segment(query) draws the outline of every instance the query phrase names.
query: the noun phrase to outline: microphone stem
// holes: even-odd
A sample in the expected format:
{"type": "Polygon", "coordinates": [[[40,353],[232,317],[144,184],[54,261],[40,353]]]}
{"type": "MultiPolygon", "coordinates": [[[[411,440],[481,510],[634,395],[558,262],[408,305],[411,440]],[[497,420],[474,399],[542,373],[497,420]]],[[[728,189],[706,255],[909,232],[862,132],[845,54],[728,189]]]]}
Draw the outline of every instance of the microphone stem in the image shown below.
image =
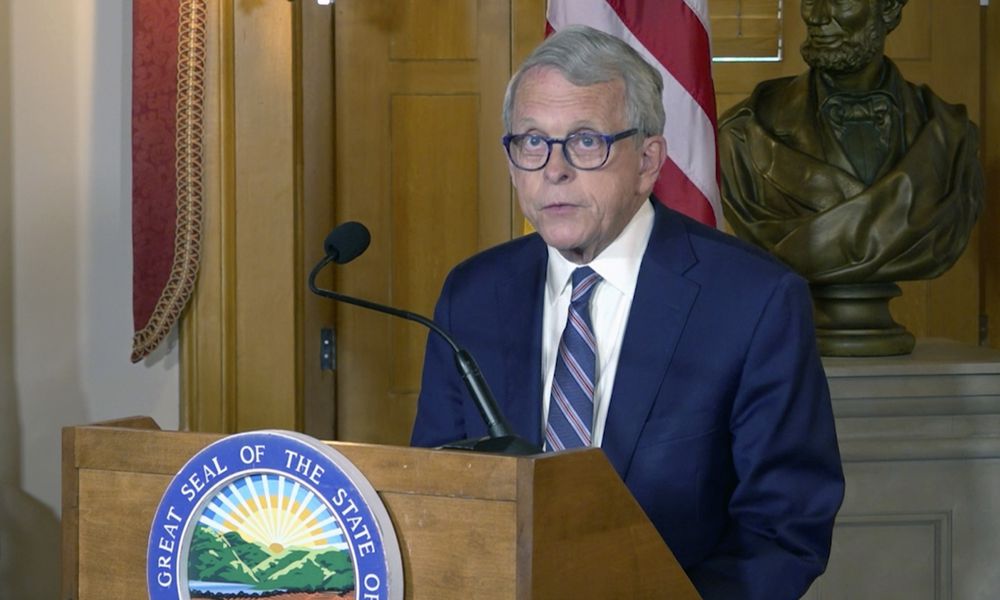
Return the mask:
{"type": "Polygon", "coordinates": [[[461,349],[438,325],[431,320],[418,314],[365,300],[344,295],[334,291],[315,286],[315,279],[319,271],[333,260],[328,256],[315,266],[310,274],[308,282],[310,291],[318,295],[365,308],[389,314],[420,323],[433,330],[445,340],[452,348],[457,354],[461,349]]]}
{"type": "Polygon", "coordinates": [[[489,436],[495,438],[513,435],[509,425],[497,409],[497,404],[474,358],[465,349],[459,349],[455,355],[455,359],[466,385],[473,397],[477,400],[476,405],[487,427],[489,436]]]}
{"type": "Polygon", "coordinates": [[[344,295],[334,291],[316,287],[315,280],[319,272],[334,259],[328,255],[313,268],[308,279],[309,290],[314,294],[372,310],[396,316],[423,324],[441,337],[453,350],[456,362],[465,383],[486,425],[489,436],[495,438],[512,435],[510,425],[498,410],[495,399],[473,357],[463,349],[439,326],[433,321],[419,314],[344,295]]]}

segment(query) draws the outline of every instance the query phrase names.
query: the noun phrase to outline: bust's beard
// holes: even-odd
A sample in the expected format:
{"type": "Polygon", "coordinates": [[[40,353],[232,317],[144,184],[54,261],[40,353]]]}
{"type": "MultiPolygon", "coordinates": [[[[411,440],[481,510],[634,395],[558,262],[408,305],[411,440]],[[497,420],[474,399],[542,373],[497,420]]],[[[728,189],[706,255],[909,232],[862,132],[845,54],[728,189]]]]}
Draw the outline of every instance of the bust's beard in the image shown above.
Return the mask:
{"type": "Polygon", "coordinates": [[[847,39],[838,48],[830,48],[814,46],[808,36],[802,45],[800,50],[804,60],[810,67],[834,74],[848,74],[858,72],[870,63],[884,51],[884,42],[886,34],[884,23],[877,17],[872,17],[864,29],[847,39]]]}

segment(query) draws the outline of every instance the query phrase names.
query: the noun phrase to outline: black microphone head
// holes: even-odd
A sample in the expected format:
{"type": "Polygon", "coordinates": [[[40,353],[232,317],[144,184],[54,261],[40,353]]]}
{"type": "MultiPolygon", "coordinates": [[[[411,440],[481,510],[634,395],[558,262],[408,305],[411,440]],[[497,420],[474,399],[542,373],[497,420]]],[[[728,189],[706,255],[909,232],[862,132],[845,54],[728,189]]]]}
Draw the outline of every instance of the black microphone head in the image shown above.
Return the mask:
{"type": "Polygon", "coordinates": [[[368,248],[371,238],[368,230],[361,222],[351,221],[339,225],[332,230],[325,239],[324,248],[327,256],[339,264],[344,264],[360,256],[368,248]]]}

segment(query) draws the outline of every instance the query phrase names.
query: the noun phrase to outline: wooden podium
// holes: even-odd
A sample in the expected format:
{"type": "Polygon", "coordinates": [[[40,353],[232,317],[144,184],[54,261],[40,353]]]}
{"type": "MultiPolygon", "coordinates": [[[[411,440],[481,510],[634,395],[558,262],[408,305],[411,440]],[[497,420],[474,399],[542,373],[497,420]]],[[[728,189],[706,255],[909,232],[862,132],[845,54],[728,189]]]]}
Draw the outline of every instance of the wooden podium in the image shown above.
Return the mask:
{"type": "MultiPolygon", "coordinates": [[[[457,599],[658,598],[695,599],[699,597],[662,539],[600,451],[592,449],[526,457],[329,442],[361,470],[379,494],[394,523],[402,554],[406,599],[457,599]]],[[[63,430],[62,487],[62,598],[68,600],[133,600],[146,596],[146,554],[151,522],[164,489],[189,458],[222,435],[161,431],[152,419],[139,417],[91,426],[68,427],[63,430]]]]}

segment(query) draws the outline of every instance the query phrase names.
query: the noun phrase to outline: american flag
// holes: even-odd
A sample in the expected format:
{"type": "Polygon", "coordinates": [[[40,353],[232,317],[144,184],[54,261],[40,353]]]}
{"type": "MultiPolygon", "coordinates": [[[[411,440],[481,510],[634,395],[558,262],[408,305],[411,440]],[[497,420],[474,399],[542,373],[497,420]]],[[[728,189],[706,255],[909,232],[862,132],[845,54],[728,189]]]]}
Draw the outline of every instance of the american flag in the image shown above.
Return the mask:
{"type": "Polygon", "coordinates": [[[664,80],[663,101],[666,113],[665,135],[668,156],[653,193],[666,205],[711,226],[721,226],[722,218],[718,180],[718,159],[716,145],[716,112],[714,90],[711,75],[711,57],[707,0],[549,0],[547,11],[547,28],[557,31],[570,25],[586,25],[623,39],[660,72],[664,80]]]}

